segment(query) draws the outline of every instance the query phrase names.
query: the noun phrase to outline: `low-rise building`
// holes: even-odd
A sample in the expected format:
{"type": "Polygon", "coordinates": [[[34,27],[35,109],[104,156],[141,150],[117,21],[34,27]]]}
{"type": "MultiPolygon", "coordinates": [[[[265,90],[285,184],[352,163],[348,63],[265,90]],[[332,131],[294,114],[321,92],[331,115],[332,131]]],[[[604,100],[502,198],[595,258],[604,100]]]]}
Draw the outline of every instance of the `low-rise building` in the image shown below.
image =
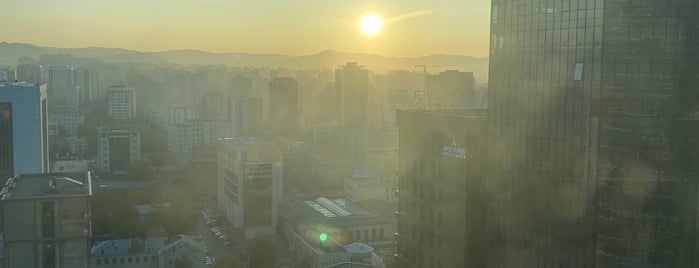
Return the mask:
{"type": "Polygon", "coordinates": [[[63,139],[64,144],[65,148],[69,151],[71,155],[80,156],[85,154],[88,150],[88,144],[87,137],[72,136],[68,136],[63,139]]]}
{"type": "Polygon", "coordinates": [[[354,169],[352,176],[345,179],[344,188],[344,196],[351,201],[356,203],[368,201],[383,201],[397,205],[397,199],[395,194],[398,184],[398,176],[392,176],[382,177],[374,175],[368,168],[354,169]]]}
{"type": "Polygon", "coordinates": [[[204,258],[208,251],[202,242],[194,240],[191,236],[180,235],[171,240],[164,237],[155,237],[144,239],[123,239],[109,240],[98,242],[93,246],[90,252],[90,267],[127,268],[175,268],[178,259],[189,259],[192,263],[192,268],[201,268],[205,267],[205,263],[204,258]]]}
{"type": "Polygon", "coordinates": [[[92,193],[91,181],[89,171],[80,173],[60,173],[20,174],[8,179],[0,191],[0,225],[3,235],[4,256],[2,267],[51,267],[60,268],[65,267],[88,268],[89,241],[91,234],[90,197],[92,193]]]}
{"type": "MultiPolygon", "coordinates": [[[[394,216],[375,215],[363,209],[346,199],[331,199],[323,197],[312,199],[306,196],[287,194],[280,209],[280,219],[283,229],[285,240],[300,263],[307,263],[312,267],[323,267],[348,262],[367,262],[357,260],[355,253],[346,249],[345,245],[360,243],[372,248],[367,257],[371,259],[371,254],[376,255],[375,259],[381,260],[379,252],[393,252],[395,248],[393,237],[396,227],[396,222],[394,216]]],[[[390,258],[390,253],[385,256],[390,258]]]]}

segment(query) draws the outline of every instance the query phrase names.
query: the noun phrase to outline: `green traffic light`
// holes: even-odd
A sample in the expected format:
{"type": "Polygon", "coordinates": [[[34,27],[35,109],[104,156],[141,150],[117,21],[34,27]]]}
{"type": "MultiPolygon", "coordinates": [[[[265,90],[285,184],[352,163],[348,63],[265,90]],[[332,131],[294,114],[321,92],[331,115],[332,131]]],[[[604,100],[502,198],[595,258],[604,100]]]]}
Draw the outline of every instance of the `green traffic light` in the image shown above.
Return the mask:
{"type": "Polygon", "coordinates": [[[319,239],[322,241],[326,241],[328,237],[327,234],[323,233],[322,232],[319,236],[319,239]]]}

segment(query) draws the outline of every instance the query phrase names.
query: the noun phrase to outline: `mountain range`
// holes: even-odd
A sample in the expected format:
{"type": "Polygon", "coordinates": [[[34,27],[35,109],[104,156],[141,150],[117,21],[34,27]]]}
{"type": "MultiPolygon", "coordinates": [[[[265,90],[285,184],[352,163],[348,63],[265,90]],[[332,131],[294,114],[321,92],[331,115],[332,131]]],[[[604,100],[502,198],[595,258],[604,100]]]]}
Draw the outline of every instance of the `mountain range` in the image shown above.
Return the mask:
{"type": "Polygon", "coordinates": [[[478,58],[461,55],[448,55],[438,54],[416,57],[393,57],[364,53],[349,53],[332,50],[327,50],[311,55],[294,56],[281,54],[227,53],[215,53],[197,50],[177,50],[157,52],[147,52],[118,48],[87,47],[83,48],[62,48],[37,46],[32,44],[0,42],[0,66],[16,66],[19,57],[29,57],[37,59],[42,55],[53,54],[70,54],[76,57],[90,58],[115,63],[127,63],[159,64],[166,65],[172,64],[189,65],[216,65],[262,67],[313,68],[334,68],[347,62],[357,62],[371,70],[380,72],[400,69],[421,71],[422,67],[415,66],[425,64],[430,65],[428,71],[432,73],[449,69],[456,69],[469,72],[474,72],[478,83],[487,82],[488,64],[488,58],[478,58]]]}

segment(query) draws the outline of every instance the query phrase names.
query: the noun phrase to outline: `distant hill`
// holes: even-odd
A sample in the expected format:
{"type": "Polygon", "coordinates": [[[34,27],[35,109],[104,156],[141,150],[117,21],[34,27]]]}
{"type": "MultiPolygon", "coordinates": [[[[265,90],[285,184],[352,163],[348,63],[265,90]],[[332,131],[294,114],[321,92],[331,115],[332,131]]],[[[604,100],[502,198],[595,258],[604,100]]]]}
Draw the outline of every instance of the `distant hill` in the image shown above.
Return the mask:
{"type": "Polygon", "coordinates": [[[432,55],[417,57],[389,57],[380,55],[363,53],[348,53],[329,50],[310,55],[294,56],[279,54],[223,53],[214,53],[197,50],[180,50],[157,52],[146,52],[117,48],[88,47],[84,48],[65,48],[41,47],[30,44],[0,42],[0,66],[15,66],[19,57],[26,56],[38,59],[41,54],[70,54],[76,57],[90,58],[118,63],[124,62],[156,64],[207,65],[247,66],[258,67],[266,66],[270,67],[307,68],[334,68],[347,62],[356,62],[374,71],[382,72],[401,69],[421,71],[414,65],[441,65],[428,67],[428,71],[432,73],[450,69],[474,72],[478,83],[487,81],[488,67],[488,58],[477,58],[460,55],[432,55]]]}

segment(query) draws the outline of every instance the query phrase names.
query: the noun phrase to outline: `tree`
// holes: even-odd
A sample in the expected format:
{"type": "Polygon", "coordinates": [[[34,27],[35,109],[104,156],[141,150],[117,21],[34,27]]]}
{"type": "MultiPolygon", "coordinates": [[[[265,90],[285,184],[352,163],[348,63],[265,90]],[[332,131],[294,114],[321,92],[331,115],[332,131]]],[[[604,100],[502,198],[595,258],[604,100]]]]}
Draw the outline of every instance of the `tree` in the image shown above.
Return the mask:
{"type": "Polygon", "coordinates": [[[269,268],[273,268],[275,263],[276,247],[276,243],[273,237],[266,236],[264,237],[258,237],[250,241],[248,245],[247,250],[249,254],[250,267],[269,268]]]}
{"type": "Polygon", "coordinates": [[[128,175],[128,180],[145,180],[154,178],[154,173],[151,167],[150,161],[146,159],[141,159],[134,162],[130,163],[127,169],[128,175]]]}
{"type": "Polygon", "coordinates": [[[96,190],[91,200],[91,207],[93,234],[95,236],[107,236],[111,238],[122,238],[145,237],[146,233],[146,226],[141,223],[135,210],[134,205],[131,200],[124,191],[104,190],[96,190]]]}
{"type": "Polygon", "coordinates": [[[191,268],[193,267],[193,263],[192,262],[189,258],[182,257],[175,259],[175,268],[191,268]]]}
{"type": "Polygon", "coordinates": [[[222,256],[216,260],[216,263],[212,266],[210,267],[215,268],[244,268],[245,266],[243,263],[233,258],[226,256],[222,256]]]}

